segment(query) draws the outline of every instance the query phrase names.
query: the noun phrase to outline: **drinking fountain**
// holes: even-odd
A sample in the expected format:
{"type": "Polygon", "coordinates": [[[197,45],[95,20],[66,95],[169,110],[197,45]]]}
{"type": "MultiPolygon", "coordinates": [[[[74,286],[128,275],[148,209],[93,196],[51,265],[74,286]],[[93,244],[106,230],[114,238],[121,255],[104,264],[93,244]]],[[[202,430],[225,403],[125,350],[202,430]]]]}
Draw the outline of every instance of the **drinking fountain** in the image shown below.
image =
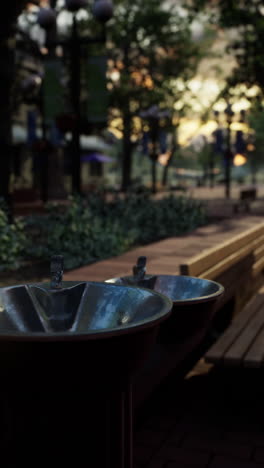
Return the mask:
{"type": "Polygon", "coordinates": [[[132,275],[113,278],[105,280],[108,284],[113,283],[118,285],[142,287],[163,294],[172,300],[173,305],[171,315],[160,325],[155,344],[144,364],[143,368],[139,369],[133,380],[133,403],[134,411],[140,409],[142,405],[159,385],[180,366],[194,356],[210,328],[215,312],[215,306],[224,291],[223,286],[215,281],[182,275],[146,274],[147,257],[141,255],[132,269],[132,275]]]}
{"type": "Polygon", "coordinates": [[[214,281],[190,276],[178,275],[152,274],[152,275],[146,274],[146,269],[147,257],[139,256],[136,264],[132,269],[133,275],[107,279],[106,282],[121,285],[143,287],[158,292],[170,298],[173,303],[172,313],[169,319],[160,326],[159,333],[159,339],[173,342],[183,342],[188,339],[197,334],[202,336],[206,333],[210,326],[214,315],[214,306],[224,292],[224,287],[220,284],[214,281]]]}
{"type": "Polygon", "coordinates": [[[133,468],[132,443],[131,378],[142,365],[155,342],[160,324],[170,316],[173,301],[160,293],[137,287],[87,281],[79,282],[63,281],[63,256],[57,255],[51,258],[51,282],[17,285],[0,288],[0,353],[1,401],[5,416],[2,431],[2,452],[7,454],[6,468],[20,466],[24,461],[28,467],[45,466],[51,461],[58,466],[67,462],[76,468],[83,466],[101,466],[105,468],[133,468]]]}

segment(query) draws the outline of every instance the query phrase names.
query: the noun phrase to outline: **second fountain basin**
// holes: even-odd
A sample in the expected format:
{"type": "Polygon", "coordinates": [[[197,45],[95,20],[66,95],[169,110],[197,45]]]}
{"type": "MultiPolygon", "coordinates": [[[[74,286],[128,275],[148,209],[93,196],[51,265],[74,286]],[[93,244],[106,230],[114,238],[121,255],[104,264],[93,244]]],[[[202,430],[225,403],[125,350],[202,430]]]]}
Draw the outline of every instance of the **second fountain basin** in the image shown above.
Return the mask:
{"type": "Polygon", "coordinates": [[[159,333],[159,341],[181,342],[185,341],[196,335],[204,336],[210,327],[214,315],[215,305],[218,300],[224,292],[224,287],[215,281],[188,276],[180,275],[146,275],[141,279],[136,280],[135,276],[127,276],[116,278],[112,278],[105,281],[108,282],[123,285],[132,285],[147,288],[163,294],[172,300],[173,304],[172,313],[168,320],[161,325],[159,333]]]}

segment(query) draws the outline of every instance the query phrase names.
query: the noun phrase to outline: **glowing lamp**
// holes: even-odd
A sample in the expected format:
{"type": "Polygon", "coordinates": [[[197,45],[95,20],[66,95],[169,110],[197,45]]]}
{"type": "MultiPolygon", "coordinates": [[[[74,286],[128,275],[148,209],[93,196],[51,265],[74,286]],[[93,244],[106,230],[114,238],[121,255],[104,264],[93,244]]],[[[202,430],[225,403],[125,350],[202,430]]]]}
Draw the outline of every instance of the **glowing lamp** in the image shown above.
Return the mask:
{"type": "Polygon", "coordinates": [[[250,142],[247,146],[247,150],[250,151],[250,152],[255,150],[255,146],[251,143],[250,142]]]}
{"type": "Polygon", "coordinates": [[[236,154],[233,161],[234,166],[236,166],[236,167],[244,165],[247,161],[247,159],[244,155],[240,154],[236,154]]]}

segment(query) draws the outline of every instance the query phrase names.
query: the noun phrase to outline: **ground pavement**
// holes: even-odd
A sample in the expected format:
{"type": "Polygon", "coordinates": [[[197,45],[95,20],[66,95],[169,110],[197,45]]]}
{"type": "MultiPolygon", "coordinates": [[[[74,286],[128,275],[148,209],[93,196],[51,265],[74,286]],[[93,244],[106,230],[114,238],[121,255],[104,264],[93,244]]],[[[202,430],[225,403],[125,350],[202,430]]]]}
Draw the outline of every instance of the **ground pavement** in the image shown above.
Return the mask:
{"type": "MultiPolygon", "coordinates": [[[[158,389],[148,403],[141,419],[136,422],[135,433],[135,468],[251,468],[264,467],[264,386],[261,372],[242,373],[216,370],[199,358],[197,363],[183,376],[173,376],[158,389]]],[[[153,244],[132,250],[122,255],[71,271],[64,275],[64,280],[91,280],[102,281],[108,278],[130,274],[138,256],[147,255],[147,272],[159,274],[179,274],[178,266],[182,261],[206,248],[228,239],[231,234],[238,233],[264,220],[264,203],[261,195],[257,204],[252,205],[251,213],[234,215],[231,204],[224,199],[220,189],[216,192],[209,189],[200,192],[196,189],[194,197],[208,200],[212,222],[207,226],[202,227],[189,234],[160,241],[153,244]]]]}
{"type": "Polygon", "coordinates": [[[263,380],[260,375],[231,375],[212,368],[201,359],[185,377],[181,379],[170,380],[157,390],[149,405],[148,412],[142,424],[135,431],[135,468],[231,468],[255,468],[264,466],[264,427],[263,380]]]}

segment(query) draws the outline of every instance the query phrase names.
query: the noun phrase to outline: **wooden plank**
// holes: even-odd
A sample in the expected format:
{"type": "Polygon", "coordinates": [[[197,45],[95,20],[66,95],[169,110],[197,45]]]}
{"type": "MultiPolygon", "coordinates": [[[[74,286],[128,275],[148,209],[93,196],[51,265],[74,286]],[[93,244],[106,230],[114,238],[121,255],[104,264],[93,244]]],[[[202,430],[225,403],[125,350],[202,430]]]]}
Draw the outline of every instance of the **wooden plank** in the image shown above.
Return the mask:
{"type": "Polygon", "coordinates": [[[254,253],[254,257],[256,262],[262,258],[264,258],[264,238],[263,241],[261,236],[259,246],[255,246],[254,253]]]}
{"type": "Polygon", "coordinates": [[[252,274],[252,279],[250,287],[251,287],[252,295],[257,293],[262,286],[263,286],[264,282],[264,274],[262,273],[258,274],[253,276],[252,274]]]}
{"type": "MultiPolygon", "coordinates": [[[[252,345],[249,349],[245,356],[243,360],[243,363],[245,367],[251,367],[258,368],[263,366],[264,364],[264,324],[252,345]]],[[[264,306],[261,310],[263,315],[263,323],[264,321],[264,306]]]]}
{"type": "Polygon", "coordinates": [[[262,257],[262,258],[258,260],[258,261],[254,263],[252,270],[253,277],[254,276],[255,276],[262,272],[263,269],[264,271],[264,257],[262,257]]]}
{"type": "Polygon", "coordinates": [[[240,335],[259,309],[259,308],[263,303],[264,297],[264,287],[258,294],[251,299],[240,313],[235,318],[232,323],[216,342],[212,345],[210,349],[206,352],[205,357],[206,362],[215,363],[222,362],[224,356],[235,341],[240,335]]]}
{"type": "Polygon", "coordinates": [[[260,236],[264,235],[264,222],[259,225],[245,231],[222,243],[216,247],[206,249],[199,254],[193,257],[185,263],[180,265],[180,273],[184,275],[197,276],[219,262],[224,258],[232,254],[245,246],[249,246],[252,241],[260,236]]]}
{"type": "MultiPolygon", "coordinates": [[[[244,357],[250,348],[263,326],[263,321],[264,317],[263,312],[264,294],[258,294],[258,307],[256,313],[252,316],[250,320],[244,328],[228,350],[224,355],[223,360],[230,365],[238,365],[242,364],[243,357],[244,357]]],[[[252,299],[254,300],[256,296],[252,299]]]]}
{"type": "Polygon", "coordinates": [[[264,245],[264,235],[257,239],[256,239],[248,245],[240,249],[236,252],[215,264],[209,269],[204,271],[197,276],[202,277],[200,278],[215,279],[219,275],[224,272],[234,264],[238,262],[244,257],[245,257],[252,252],[252,266],[255,261],[257,255],[259,258],[259,262],[256,267],[253,266],[257,273],[261,268],[262,262],[264,262],[264,250],[263,243],[264,245]]]}
{"type": "Polygon", "coordinates": [[[203,271],[202,273],[198,275],[199,277],[209,279],[214,279],[222,273],[229,269],[232,266],[251,254],[252,258],[251,262],[253,267],[254,259],[254,257],[252,251],[252,247],[249,245],[240,249],[236,252],[231,255],[227,256],[222,260],[217,263],[215,263],[212,267],[208,269],[203,271]]]}
{"type": "Polygon", "coordinates": [[[225,303],[233,298],[234,302],[235,312],[237,308],[238,303],[242,302],[243,306],[252,296],[251,292],[252,286],[252,278],[250,272],[251,267],[252,269],[252,258],[246,257],[226,271],[220,275],[213,279],[218,282],[224,286],[224,293],[221,297],[217,302],[216,306],[217,310],[221,309],[225,303]]]}
{"type": "Polygon", "coordinates": [[[259,246],[264,244],[264,235],[259,238],[253,241],[233,254],[225,258],[217,264],[213,265],[213,267],[204,272],[198,276],[210,279],[214,279],[218,275],[219,275],[232,265],[238,262],[239,260],[252,252],[252,263],[255,262],[256,254],[259,250],[259,246]]]}
{"type": "Polygon", "coordinates": [[[252,278],[251,270],[252,268],[252,264],[253,260],[252,255],[248,255],[229,267],[229,268],[218,275],[214,279],[222,284],[228,289],[234,284],[235,288],[237,285],[241,280],[245,281],[252,278]]]}

